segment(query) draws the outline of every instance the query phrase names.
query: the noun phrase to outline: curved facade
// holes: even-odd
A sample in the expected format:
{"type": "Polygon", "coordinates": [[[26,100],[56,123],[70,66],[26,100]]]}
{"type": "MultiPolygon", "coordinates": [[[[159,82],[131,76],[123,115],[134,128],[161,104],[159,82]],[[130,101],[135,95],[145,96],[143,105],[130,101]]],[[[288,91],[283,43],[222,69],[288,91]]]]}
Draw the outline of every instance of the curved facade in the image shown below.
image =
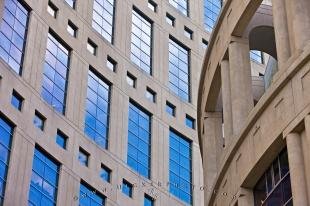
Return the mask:
{"type": "Polygon", "coordinates": [[[291,205],[306,206],[310,204],[310,156],[309,152],[310,136],[310,95],[310,75],[309,71],[310,47],[310,2],[306,0],[278,1],[280,0],[262,1],[225,0],[224,4],[216,26],[211,37],[203,66],[198,95],[198,132],[203,161],[205,193],[205,205],[242,205],[291,205]],[[269,58],[263,78],[263,89],[258,88],[251,67],[249,50],[258,50],[268,54],[269,58]]]}
{"type": "Polygon", "coordinates": [[[203,201],[203,193],[197,188],[203,183],[202,166],[196,126],[198,80],[205,50],[202,40],[208,40],[210,34],[204,30],[203,1],[198,0],[47,0],[0,0],[1,29],[0,35],[0,205],[114,205],[153,205],[158,206],[177,205],[201,205],[203,201]]]}

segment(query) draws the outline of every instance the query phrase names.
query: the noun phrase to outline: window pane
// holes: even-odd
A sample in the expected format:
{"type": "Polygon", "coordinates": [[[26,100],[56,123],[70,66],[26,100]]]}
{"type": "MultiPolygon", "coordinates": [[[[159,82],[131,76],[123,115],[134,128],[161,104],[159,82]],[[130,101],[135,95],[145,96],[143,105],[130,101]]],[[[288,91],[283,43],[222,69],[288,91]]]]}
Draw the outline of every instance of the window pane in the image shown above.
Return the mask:
{"type": "Polygon", "coordinates": [[[67,88],[69,64],[69,50],[64,47],[53,35],[49,33],[48,35],[47,46],[43,76],[42,88],[41,95],[44,100],[48,103],[57,111],[64,114],[65,110],[65,105],[67,88]]]}
{"type": "Polygon", "coordinates": [[[79,206],[104,206],[105,204],[105,197],[98,192],[98,191],[84,183],[80,183],[80,193],[79,202],[79,206]]]}
{"type": "Polygon", "coordinates": [[[192,204],[192,171],[191,166],[192,162],[191,153],[191,142],[180,135],[171,130],[170,129],[169,158],[169,189],[172,194],[188,204],[192,204]]]}
{"type": "Polygon", "coordinates": [[[4,7],[3,14],[0,31],[0,56],[5,62],[9,64],[16,73],[21,74],[22,65],[25,47],[26,37],[28,24],[29,12],[20,2],[13,0],[4,0],[4,7]]]}
{"type": "Polygon", "coordinates": [[[148,178],[150,177],[150,163],[151,155],[150,157],[151,141],[151,133],[150,129],[151,125],[151,119],[150,115],[145,112],[140,108],[131,103],[130,102],[129,107],[128,142],[128,146],[127,163],[129,166],[140,174],[148,178]]]}
{"type": "Polygon", "coordinates": [[[212,32],[213,28],[214,27],[221,9],[222,4],[222,0],[204,0],[204,21],[205,29],[210,32],[212,32]]]}
{"type": "Polygon", "coordinates": [[[107,149],[108,145],[109,116],[110,99],[110,86],[93,72],[89,69],[88,78],[88,83],[86,104],[85,113],[85,127],[84,131],[87,136],[94,141],[100,146],[105,149],[107,149]]]}
{"type": "Polygon", "coordinates": [[[188,14],[188,0],[169,0],[169,3],[177,9],[182,13],[187,16],[188,14]]]}
{"type": "Polygon", "coordinates": [[[151,74],[151,59],[152,37],[152,25],[149,21],[134,10],[132,12],[132,30],[131,39],[132,37],[131,44],[131,60],[139,67],[144,71],[149,74],[151,74]]]}
{"type": "Polygon", "coordinates": [[[35,148],[34,156],[33,161],[32,175],[31,180],[29,197],[28,201],[30,205],[56,205],[57,199],[57,191],[60,165],[39,149],[35,148]]]}
{"type": "Polygon", "coordinates": [[[92,24],[94,29],[102,35],[105,39],[111,43],[112,43],[113,39],[113,31],[114,11],[114,0],[109,0],[111,1],[105,0],[94,0],[93,9],[93,17],[92,24]]]}
{"type": "Polygon", "coordinates": [[[189,63],[188,65],[189,59],[189,51],[184,48],[173,40],[171,38],[169,41],[169,84],[170,90],[171,90],[183,100],[185,101],[189,101],[190,97],[189,90],[189,63]],[[183,81],[186,80],[185,82],[183,81]]]}

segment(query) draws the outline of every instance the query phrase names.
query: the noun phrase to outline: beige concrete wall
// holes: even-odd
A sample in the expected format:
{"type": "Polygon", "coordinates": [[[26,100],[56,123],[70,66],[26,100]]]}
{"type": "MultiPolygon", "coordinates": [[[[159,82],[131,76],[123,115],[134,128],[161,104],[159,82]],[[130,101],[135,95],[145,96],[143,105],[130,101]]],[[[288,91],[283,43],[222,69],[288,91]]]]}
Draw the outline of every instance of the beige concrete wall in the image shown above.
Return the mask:
{"type": "MultiPolygon", "coordinates": [[[[56,20],[46,12],[48,0],[24,0],[32,9],[30,17],[29,28],[22,77],[12,72],[4,62],[0,59],[0,74],[2,78],[0,86],[0,111],[16,125],[13,140],[11,158],[4,205],[27,205],[33,155],[35,143],[43,148],[61,164],[57,205],[77,205],[73,198],[79,194],[79,183],[82,179],[98,190],[105,187],[109,189],[102,193],[107,196],[107,205],[143,205],[143,194],[147,193],[156,198],[155,206],[184,205],[181,201],[171,195],[165,185],[169,180],[169,126],[173,127],[192,141],[193,175],[193,184],[198,188],[203,184],[201,159],[196,130],[191,129],[185,126],[185,114],[196,118],[196,106],[198,91],[198,83],[204,51],[201,38],[208,39],[210,35],[204,32],[202,6],[204,1],[198,0],[189,1],[190,14],[188,18],[181,14],[165,0],[154,0],[158,5],[156,14],[149,9],[145,0],[116,0],[116,5],[114,35],[114,45],[110,44],[91,28],[92,12],[92,0],[78,0],[76,10],[71,9],[63,0],[51,0],[59,9],[56,20]],[[56,32],[72,49],[67,99],[67,108],[64,116],[53,111],[52,107],[44,102],[40,95],[47,36],[49,28],[56,32]],[[109,150],[104,150],[100,148],[92,141],[84,135],[84,116],[88,66],[93,67],[112,83],[109,137],[109,150]],[[126,165],[127,153],[128,99],[133,99],[153,114],[152,123],[152,141],[151,180],[144,179],[126,165]],[[133,4],[153,21],[153,76],[144,75],[130,60],[131,22],[131,12],[133,4]],[[169,35],[173,36],[191,49],[190,60],[191,103],[184,102],[170,91],[168,85],[168,47],[169,35]],[[145,181],[148,186],[152,182],[161,182],[163,186],[145,187],[138,187],[134,189],[133,199],[126,198],[116,186],[122,183],[122,178],[137,184],[145,181]],[[13,88],[25,98],[22,112],[17,111],[10,105],[11,95],[13,88]],[[46,126],[43,132],[34,127],[32,122],[36,109],[46,117],[46,126]],[[63,150],[56,145],[55,138],[57,129],[61,130],[69,137],[67,150],[63,150]],[[99,176],[101,162],[112,169],[112,179],[111,184],[103,182],[99,176]],[[77,159],[78,151],[80,146],[90,154],[90,162],[87,168],[80,165],[77,159]],[[93,56],[85,49],[88,37],[98,45],[97,56],[93,56]],[[68,20],[72,21],[78,28],[78,35],[76,39],[69,35],[66,30],[68,20]],[[116,74],[105,67],[107,55],[116,60],[118,64],[116,74]],[[127,70],[137,78],[137,89],[132,88],[126,84],[126,76],[127,70]],[[165,104],[167,100],[176,106],[176,117],[170,117],[165,111],[165,104]],[[157,93],[156,103],[151,102],[144,97],[147,86],[157,93]],[[173,28],[167,24],[165,18],[166,12],[176,17],[176,24],[173,28]],[[194,32],[193,40],[187,39],[184,35],[184,25],[194,32]],[[150,192],[151,187],[155,189],[155,195],[150,192]],[[21,194],[18,199],[15,194],[21,194]]],[[[193,195],[194,205],[203,205],[203,191],[194,188],[193,195]]]]}

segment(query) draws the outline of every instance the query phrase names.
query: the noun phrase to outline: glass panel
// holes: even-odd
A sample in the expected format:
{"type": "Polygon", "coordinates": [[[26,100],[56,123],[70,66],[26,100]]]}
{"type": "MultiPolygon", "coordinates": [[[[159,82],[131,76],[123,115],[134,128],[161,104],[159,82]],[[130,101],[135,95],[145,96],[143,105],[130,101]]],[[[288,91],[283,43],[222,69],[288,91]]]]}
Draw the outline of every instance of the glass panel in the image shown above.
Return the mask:
{"type": "Polygon", "coordinates": [[[169,41],[169,78],[170,90],[171,90],[183,100],[185,101],[189,101],[190,97],[189,90],[189,63],[188,65],[189,59],[189,51],[184,48],[173,40],[171,38],[169,41]]]}
{"type": "Polygon", "coordinates": [[[9,64],[16,73],[21,74],[22,65],[25,47],[26,41],[26,37],[28,24],[29,12],[19,1],[13,0],[5,0],[2,21],[0,31],[0,56],[5,62],[9,64]]]}
{"type": "Polygon", "coordinates": [[[110,1],[104,0],[94,0],[93,9],[93,19],[92,24],[94,29],[101,34],[101,36],[105,38],[108,42],[112,43],[113,39],[113,31],[114,11],[114,0],[108,0],[110,1]]]}
{"type": "Polygon", "coordinates": [[[85,128],[84,130],[88,137],[96,142],[100,146],[105,149],[107,149],[108,145],[109,116],[110,98],[110,86],[93,72],[89,69],[88,78],[88,83],[86,104],[85,113],[85,128]],[[88,130],[90,126],[93,130],[88,130]]]}
{"type": "Polygon", "coordinates": [[[169,140],[170,138],[169,149],[169,158],[170,162],[169,167],[169,183],[170,183],[169,187],[170,193],[177,197],[188,204],[192,204],[192,179],[191,175],[192,171],[191,164],[192,164],[191,151],[191,142],[175,132],[170,129],[170,135],[169,140]]]}
{"type": "Polygon", "coordinates": [[[204,0],[204,22],[205,28],[208,32],[212,32],[212,31],[214,27],[221,9],[222,5],[222,0],[204,0]]]}
{"type": "Polygon", "coordinates": [[[79,202],[79,206],[105,206],[105,199],[107,199],[96,190],[97,189],[92,188],[84,183],[81,183],[80,186],[80,193],[79,202]]]}
{"type": "Polygon", "coordinates": [[[131,43],[132,41],[131,48],[131,60],[139,67],[144,71],[149,74],[151,74],[151,59],[152,37],[152,24],[146,19],[134,10],[132,12],[132,32],[131,39],[132,37],[131,43]]]}
{"type": "Polygon", "coordinates": [[[29,197],[28,201],[30,205],[56,205],[57,200],[57,196],[59,171],[60,165],[52,159],[46,154],[38,148],[35,148],[34,156],[33,161],[32,176],[30,186],[30,190],[29,197]]]}
{"type": "Polygon", "coordinates": [[[150,157],[151,141],[151,116],[145,112],[139,107],[131,103],[130,102],[129,107],[128,142],[128,148],[127,163],[129,166],[140,174],[148,178],[150,177],[150,163],[151,155],[150,157]]]}
{"type": "Polygon", "coordinates": [[[169,0],[169,3],[177,9],[183,14],[187,16],[188,14],[188,0],[169,0]]]}

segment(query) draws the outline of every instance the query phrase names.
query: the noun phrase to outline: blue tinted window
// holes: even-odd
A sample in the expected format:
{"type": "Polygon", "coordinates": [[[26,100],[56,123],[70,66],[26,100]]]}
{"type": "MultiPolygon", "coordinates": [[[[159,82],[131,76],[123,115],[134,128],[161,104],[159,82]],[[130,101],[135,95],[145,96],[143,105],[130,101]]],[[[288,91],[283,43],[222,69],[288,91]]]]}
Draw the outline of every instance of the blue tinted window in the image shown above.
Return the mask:
{"type": "Polygon", "coordinates": [[[79,202],[79,206],[104,206],[105,204],[105,197],[102,195],[96,190],[92,188],[84,183],[81,183],[80,186],[80,193],[79,202]]]}
{"type": "Polygon", "coordinates": [[[187,16],[188,14],[188,0],[169,0],[169,3],[177,9],[182,13],[187,16]]]}
{"type": "Polygon", "coordinates": [[[62,132],[58,130],[57,133],[56,138],[56,142],[61,148],[66,149],[67,141],[68,137],[62,133],[62,132]]]}
{"type": "Polygon", "coordinates": [[[87,167],[88,166],[89,154],[81,148],[79,148],[79,150],[78,159],[81,164],[87,167]]]}
{"type": "Polygon", "coordinates": [[[145,195],[144,200],[144,206],[154,206],[154,203],[153,198],[152,198],[147,195],[145,195]]]}
{"type": "Polygon", "coordinates": [[[88,77],[87,97],[86,101],[85,116],[85,126],[84,131],[86,135],[97,143],[101,147],[107,149],[108,145],[109,116],[109,109],[110,101],[109,103],[110,91],[110,86],[106,83],[94,73],[89,70],[88,77]]]}
{"type": "Polygon", "coordinates": [[[8,168],[10,155],[11,149],[11,144],[13,136],[13,126],[0,116],[0,172],[0,204],[1,206],[4,198],[4,197],[6,182],[8,168]]]}
{"type": "Polygon", "coordinates": [[[105,166],[103,164],[101,167],[100,177],[105,181],[108,182],[110,182],[111,174],[111,170],[105,166]]]}
{"type": "Polygon", "coordinates": [[[49,33],[47,43],[47,48],[45,58],[43,77],[42,88],[42,92],[41,94],[44,100],[48,103],[57,111],[64,114],[65,110],[65,105],[67,89],[68,74],[69,66],[69,50],[62,45],[58,40],[49,33]]]}
{"type": "Polygon", "coordinates": [[[113,38],[113,32],[114,12],[114,0],[94,0],[93,3],[93,12],[92,27],[98,32],[108,41],[112,44],[113,38]]]}
{"type": "Polygon", "coordinates": [[[15,108],[21,111],[22,107],[23,99],[21,96],[22,95],[20,95],[14,90],[12,94],[11,103],[15,108]]]}
{"type": "Polygon", "coordinates": [[[38,128],[43,131],[44,129],[45,117],[42,116],[39,112],[35,111],[35,115],[33,120],[33,124],[38,128]]]}
{"type": "Polygon", "coordinates": [[[129,105],[128,135],[128,148],[127,161],[128,165],[144,177],[149,178],[150,176],[150,162],[151,156],[150,158],[151,144],[151,116],[145,112],[140,108],[131,103],[129,105]]]}
{"type": "Polygon", "coordinates": [[[205,29],[211,33],[214,27],[221,9],[222,4],[222,0],[204,0],[204,21],[205,29]]]}
{"type": "Polygon", "coordinates": [[[65,0],[67,4],[71,6],[73,8],[75,8],[76,0],[65,0]]]}
{"type": "Polygon", "coordinates": [[[170,38],[169,43],[169,84],[170,90],[180,97],[181,99],[185,101],[189,101],[190,99],[189,86],[189,51],[180,45],[176,42],[170,38]]]}
{"type": "Polygon", "coordinates": [[[191,166],[192,168],[191,147],[191,142],[180,135],[171,130],[170,132],[169,151],[169,189],[172,194],[188,204],[192,204],[192,171],[191,166]]]}
{"type": "Polygon", "coordinates": [[[22,65],[24,53],[26,39],[28,19],[29,15],[29,11],[20,3],[16,0],[5,0],[4,3],[3,15],[1,24],[0,33],[0,56],[4,61],[10,65],[10,66],[16,73],[21,74],[22,65]]]}
{"type": "Polygon", "coordinates": [[[131,60],[144,71],[149,74],[151,74],[151,70],[152,42],[152,26],[151,22],[150,22],[138,13],[137,12],[133,10],[132,15],[132,24],[131,45],[131,60]]]}
{"type": "Polygon", "coordinates": [[[57,199],[57,191],[60,165],[48,156],[41,150],[36,148],[34,152],[31,181],[30,186],[29,197],[29,201],[28,199],[29,205],[35,206],[40,205],[49,206],[56,205],[57,199]]]}
{"type": "Polygon", "coordinates": [[[263,55],[261,51],[255,50],[251,50],[250,53],[250,58],[251,60],[261,64],[265,63],[264,62],[263,55]]]}
{"type": "Polygon", "coordinates": [[[122,192],[129,197],[132,197],[133,188],[132,184],[131,184],[125,180],[123,180],[122,188],[122,192]]]}
{"type": "Polygon", "coordinates": [[[185,122],[187,126],[193,129],[195,128],[195,119],[194,119],[188,115],[186,115],[186,119],[185,122]]]}
{"type": "Polygon", "coordinates": [[[175,106],[168,102],[166,102],[166,112],[172,116],[175,116],[175,106]]]}

